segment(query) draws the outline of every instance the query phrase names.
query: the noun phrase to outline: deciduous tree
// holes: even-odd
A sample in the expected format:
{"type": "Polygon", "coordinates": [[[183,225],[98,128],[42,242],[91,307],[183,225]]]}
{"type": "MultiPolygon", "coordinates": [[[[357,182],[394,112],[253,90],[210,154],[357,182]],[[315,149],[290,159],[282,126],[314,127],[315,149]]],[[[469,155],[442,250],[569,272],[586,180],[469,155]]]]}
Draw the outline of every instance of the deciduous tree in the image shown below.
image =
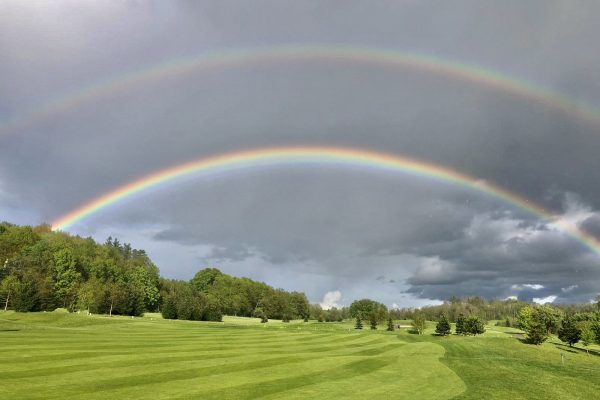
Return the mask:
{"type": "Polygon", "coordinates": [[[562,321],[560,327],[558,331],[558,336],[560,340],[566,343],[571,347],[581,339],[581,331],[573,317],[571,315],[567,315],[562,321]]]}
{"type": "Polygon", "coordinates": [[[412,325],[413,330],[419,334],[423,334],[426,327],[426,321],[424,316],[420,313],[416,313],[413,318],[412,325]]]}

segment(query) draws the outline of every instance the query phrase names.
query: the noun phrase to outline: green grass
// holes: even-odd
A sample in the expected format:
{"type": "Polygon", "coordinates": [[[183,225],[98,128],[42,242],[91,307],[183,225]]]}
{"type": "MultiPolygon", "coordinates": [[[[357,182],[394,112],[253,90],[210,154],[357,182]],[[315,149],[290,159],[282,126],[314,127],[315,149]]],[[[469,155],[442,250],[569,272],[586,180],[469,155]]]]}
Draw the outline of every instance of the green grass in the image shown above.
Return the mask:
{"type": "MultiPolygon", "coordinates": [[[[222,323],[211,323],[163,320],[158,314],[148,314],[141,318],[94,316],[58,313],[39,313],[23,314],[0,311],[0,397],[8,399],[148,399],[176,398],[228,399],[261,398],[267,399],[394,398],[432,399],[529,398],[557,399],[594,398],[600,391],[600,356],[550,343],[539,346],[524,345],[507,333],[515,329],[489,326],[490,331],[482,337],[440,337],[411,335],[405,331],[388,333],[383,325],[379,331],[354,331],[352,321],[341,323],[325,323],[294,321],[288,324],[273,320],[263,325],[257,319],[226,317],[222,323]],[[561,363],[560,352],[566,355],[565,364],[561,363]]],[[[428,333],[433,332],[433,324],[429,324],[428,333]]]]}

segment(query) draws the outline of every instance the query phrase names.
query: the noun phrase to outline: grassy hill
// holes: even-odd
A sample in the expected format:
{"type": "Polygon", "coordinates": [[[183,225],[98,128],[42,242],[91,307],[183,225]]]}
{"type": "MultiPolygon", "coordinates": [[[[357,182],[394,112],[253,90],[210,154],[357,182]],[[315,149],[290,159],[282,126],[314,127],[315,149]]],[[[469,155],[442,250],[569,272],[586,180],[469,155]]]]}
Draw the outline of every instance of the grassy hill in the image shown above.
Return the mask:
{"type": "Polygon", "coordinates": [[[28,313],[0,312],[0,385],[5,399],[60,399],[71,398],[92,399],[193,398],[212,399],[275,398],[298,399],[361,398],[466,399],[569,399],[596,398],[600,390],[600,352],[596,346],[589,357],[582,349],[571,349],[555,341],[538,346],[525,345],[512,335],[514,329],[489,326],[486,334],[480,337],[455,337],[439,338],[428,334],[420,336],[405,332],[355,331],[352,323],[323,323],[294,321],[288,324],[277,321],[261,324],[258,319],[227,317],[220,323],[163,320],[159,315],[148,314],[143,318],[92,316],[62,313],[28,313]]]}

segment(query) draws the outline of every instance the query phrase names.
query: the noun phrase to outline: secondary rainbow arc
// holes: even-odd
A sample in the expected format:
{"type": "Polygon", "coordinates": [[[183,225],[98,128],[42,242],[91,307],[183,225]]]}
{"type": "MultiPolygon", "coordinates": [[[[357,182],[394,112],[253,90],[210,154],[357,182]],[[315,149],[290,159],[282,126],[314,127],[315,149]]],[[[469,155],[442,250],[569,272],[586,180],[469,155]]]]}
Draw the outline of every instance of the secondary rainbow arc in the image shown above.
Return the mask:
{"type": "MultiPolygon", "coordinates": [[[[292,165],[298,163],[306,163],[346,165],[410,174],[435,179],[474,190],[488,195],[501,201],[527,211],[543,219],[553,220],[558,218],[548,210],[524,197],[493,184],[446,167],[403,156],[355,148],[302,146],[304,147],[281,147],[246,150],[207,157],[161,170],[150,174],[112,190],[73,210],[52,222],[52,230],[64,230],[81,220],[130,196],[196,173],[215,173],[234,168],[261,166],[292,165]]],[[[565,232],[586,246],[594,252],[600,255],[600,242],[588,233],[576,227],[568,226],[562,228],[565,232]]]]}
{"type": "Polygon", "coordinates": [[[303,61],[338,61],[404,68],[451,78],[534,101],[573,117],[600,126],[600,110],[589,104],[568,97],[537,84],[477,65],[461,62],[432,55],[413,52],[353,46],[301,45],[291,45],[237,49],[177,58],[169,61],[122,74],[51,99],[37,108],[23,114],[14,116],[0,125],[0,131],[6,131],[25,126],[39,119],[68,112],[83,104],[152,82],[174,77],[179,77],[205,70],[262,63],[279,63],[303,61]]]}

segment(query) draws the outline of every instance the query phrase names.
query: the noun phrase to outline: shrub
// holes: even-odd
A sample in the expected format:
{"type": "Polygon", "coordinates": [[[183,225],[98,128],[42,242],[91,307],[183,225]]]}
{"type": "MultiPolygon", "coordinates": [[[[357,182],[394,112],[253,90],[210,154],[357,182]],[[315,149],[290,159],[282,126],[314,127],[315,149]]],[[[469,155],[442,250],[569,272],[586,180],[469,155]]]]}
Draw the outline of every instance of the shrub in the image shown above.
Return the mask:
{"type": "Polygon", "coordinates": [[[356,319],[355,325],[355,329],[363,329],[363,325],[360,316],[357,316],[356,319]]]}

